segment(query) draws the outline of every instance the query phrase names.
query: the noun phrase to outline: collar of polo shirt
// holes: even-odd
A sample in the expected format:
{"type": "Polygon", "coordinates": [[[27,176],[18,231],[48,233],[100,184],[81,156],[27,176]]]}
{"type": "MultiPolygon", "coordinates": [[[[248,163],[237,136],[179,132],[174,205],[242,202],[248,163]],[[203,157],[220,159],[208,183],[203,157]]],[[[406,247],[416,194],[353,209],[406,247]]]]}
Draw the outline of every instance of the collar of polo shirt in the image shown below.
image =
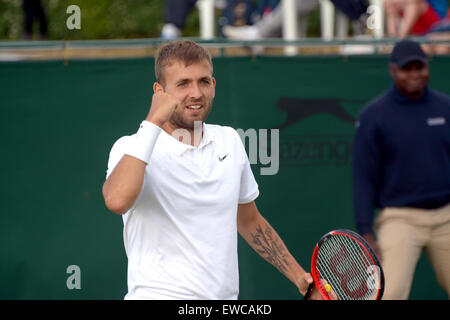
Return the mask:
{"type": "Polygon", "coordinates": [[[187,150],[194,149],[199,149],[203,148],[211,143],[215,140],[214,133],[207,129],[207,128],[203,122],[202,126],[202,130],[203,134],[201,142],[197,148],[191,145],[188,145],[179,141],[171,135],[163,130],[161,132],[160,139],[162,138],[167,145],[170,145],[170,150],[176,155],[181,157],[187,150]]]}

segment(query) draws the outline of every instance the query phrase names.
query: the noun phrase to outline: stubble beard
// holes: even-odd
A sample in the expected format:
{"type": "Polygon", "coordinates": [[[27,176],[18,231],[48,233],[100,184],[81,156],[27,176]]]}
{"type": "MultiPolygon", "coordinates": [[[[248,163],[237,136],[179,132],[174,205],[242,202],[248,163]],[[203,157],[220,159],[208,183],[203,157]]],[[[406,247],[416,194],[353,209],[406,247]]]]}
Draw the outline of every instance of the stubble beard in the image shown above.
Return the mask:
{"type": "Polygon", "coordinates": [[[208,117],[211,111],[212,107],[212,101],[206,102],[208,103],[203,104],[205,109],[204,112],[201,117],[197,118],[195,118],[192,120],[185,119],[183,116],[184,111],[185,113],[184,106],[182,111],[180,112],[174,112],[171,117],[170,121],[176,128],[181,129],[185,129],[191,131],[192,131],[196,128],[196,123],[200,123],[198,122],[204,123],[208,117]]]}

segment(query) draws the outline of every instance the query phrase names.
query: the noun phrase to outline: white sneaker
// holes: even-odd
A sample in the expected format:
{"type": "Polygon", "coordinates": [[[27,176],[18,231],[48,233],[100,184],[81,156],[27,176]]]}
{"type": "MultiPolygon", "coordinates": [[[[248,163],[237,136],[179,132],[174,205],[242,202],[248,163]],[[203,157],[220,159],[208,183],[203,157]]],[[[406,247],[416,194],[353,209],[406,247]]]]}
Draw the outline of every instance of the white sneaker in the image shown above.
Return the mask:
{"type": "Polygon", "coordinates": [[[260,40],[261,36],[257,27],[252,25],[250,26],[235,27],[227,25],[223,27],[222,31],[224,35],[228,38],[238,40],[260,40]]]}
{"type": "MultiPolygon", "coordinates": [[[[223,27],[222,31],[225,36],[230,39],[235,40],[243,40],[254,41],[261,40],[261,36],[257,27],[253,26],[249,26],[235,27],[227,25],[223,27]]],[[[263,46],[260,45],[250,46],[251,51],[253,55],[259,55],[263,54],[265,50],[263,46]]]]}
{"type": "Polygon", "coordinates": [[[173,24],[165,24],[162,29],[161,34],[161,38],[162,38],[166,40],[172,40],[180,37],[182,31],[173,24]]]}

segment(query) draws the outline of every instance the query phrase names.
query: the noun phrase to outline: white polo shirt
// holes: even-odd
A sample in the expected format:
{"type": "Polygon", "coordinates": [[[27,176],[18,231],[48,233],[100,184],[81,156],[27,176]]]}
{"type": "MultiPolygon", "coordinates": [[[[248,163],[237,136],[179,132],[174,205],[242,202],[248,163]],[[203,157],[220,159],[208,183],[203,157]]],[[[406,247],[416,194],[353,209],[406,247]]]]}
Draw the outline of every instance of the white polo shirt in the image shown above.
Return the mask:
{"type": "MultiPolygon", "coordinates": [[[[157,140],[149,163],[146,168],[142,190],[133,207],[123,216],[124,228],[124,243],[128,261],[128,292],[124,299],[237,299],[239,290],[237,246],[237,206],[255,200],[259,194],[258,186],[255,180],[242,142],[236,131],[229,127],[203,124],[203,139],[197,148],[180,142],[162,130],[157,140]]],[[[125,136],[116,141],[110,153],[107,175],[109,175],[125,153],[126,148],[133,136],[125,136]]]]}

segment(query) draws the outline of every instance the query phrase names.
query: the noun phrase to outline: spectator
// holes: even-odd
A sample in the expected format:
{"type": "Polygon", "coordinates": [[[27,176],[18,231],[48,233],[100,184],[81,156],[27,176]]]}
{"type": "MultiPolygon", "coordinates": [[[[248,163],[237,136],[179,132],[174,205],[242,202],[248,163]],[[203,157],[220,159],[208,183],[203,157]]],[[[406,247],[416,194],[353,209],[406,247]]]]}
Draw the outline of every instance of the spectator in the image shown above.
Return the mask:
{"type": "Polygon", "coordinates": [[[353,31],[354,36],[358,35],[362,35],[366,34],[367,30],[367,20],[368,16],[367,11],[369,5],[367,0],[331,0],[335,7],[337,8],[348,17],[352,23],[353,31]]]}
{"type": "MultiPolygon", "coordinates": [[[[219,19],[221,27],[225,25],[241,26],[251,24],[253,23],[253,14],[255,11],[255,4],[250,0],[227,0],[227,3],[224,7],[223,14],[220,20],[219,19]]],[[[259,5],[263,6],[265,1],[261,0],[259,5]]]]}
{"type": "Polygon", "coordinates": [[[395,37],[404,38],[410,35],[424,35],[432,30],[434,26],[446,17],[448,7],[447,0],[385,0],[385,5],[387,32],[390,37],[395,37]]]}
{"type": "Polygon", "coordinates": [[[450,46],[449,42],[450,38],[450,10],[448,10],[447,17],[439,22],[435,26],[431,32],[426,35],[428,39],[435,40],[445,40],[448,42],[444,44],[432,44],[424,45],[424,50],[429,54],[450,54],[450,46]]]}
{"type": "Polygon", "coordinates": [[[47,37],[48,26],[47,25],[47,18],[43,7],[40,0],[23,0],[23,5],[22,5],[24,16],[24,38],[27,40],[32,40],[33,28],[33,23],[35,19],[38,19],[40,28],[40,36],[41,40],[45,40],[47,37]]]}
{"type": "Polygon", "coordinates": [[[416,265],[423,249],[426,250],[433,266],[439,283],[450,297],[450,97],[428,88],[429,70],[427,58],[418,43],[408,40],[403,40],[396,44],[391,55],[389,70],[394,82],[392,88],[368,104],[359,115],[354,143],[353,164],[353,178],[355,218],[359,231],[374,249],[378,256],[382,261],[386,282],[384,299],[408,299],[416,265]],[[376,243],[372,227],[375,207],[380,209],[375,222],[377,238],[376,243]]]}
{"type": "MultiPolygon", "coordinates": [[[[240,27],[228,26],[224,26],[222,30],[224,35],[228,38],[232,39],[247,40],[258,40],[262,38],[278,37],[281,36],[283,19],[283,12],[282,7],[279,3],[270,14],[266,15],[260,21],[253,25],[248,25],[240,27]]],[[[315,9],[319,5],[319,0],[304,0],[298,1],[296,7],[298,15],[304,15],[315,9]]]]}
{"type": "MultiPolygon", "coordinates": [[[[250,26],[237,27],[227,26],[222,29],[225,36],[232,39],[251,40],[258,40],[263,38],[278,37],[282,35],[283,11],[281,5],[278,5],[271,13],[254,25],[250,26]]],[[[341,11],[346,14],[348,18],[354,22],[354,29],[357,29],[358,34],[364,33],[366,24],[367,14],[366,16],[367,6],[366,1],[362,0],[332,0],[333,4],[341,11]]],[[[319,6],[319,0],[302,0],[297,2],[296,8],[298,15],[302,16],[306,15],[319,6]]]]}
{"type": "MultiPolygon", "coordinates": [[[[197,1],[198,0],[166,0],[164,11],[164,24],[161,33],[161,37],[166,40],[172,40],[180,37],[188,16],[193,9],[197,1]]],[[[233,24],[247,24],[250,20],[251,13],[253,9],[252,1],[248,0],[224,0],[222,1],[214,1],[215,8],[224,9],[224,16],[226,23],[233,24]]]]}
{"type": "Polygon", "coordinates": [[[193,8],[197,0],[165,0],[164,17],[164,25],[161,32],[161,36],[163,39],[170,40],[177,38],[181,36],[181,31],[185,24],[187,17],[193,8]]]}

